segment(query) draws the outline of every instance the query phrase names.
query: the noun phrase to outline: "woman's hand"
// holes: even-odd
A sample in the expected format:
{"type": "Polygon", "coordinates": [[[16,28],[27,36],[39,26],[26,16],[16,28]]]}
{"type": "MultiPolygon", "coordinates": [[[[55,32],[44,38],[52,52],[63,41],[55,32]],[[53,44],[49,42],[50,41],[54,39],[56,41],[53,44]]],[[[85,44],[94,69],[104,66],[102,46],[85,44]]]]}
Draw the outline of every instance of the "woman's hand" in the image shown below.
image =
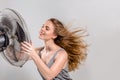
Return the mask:
{"type": "Polygon", "coordinates": [[[24,53],[29,55],[29,57],[33,58],[31,59],[35,58],[36,55],[38,55],[36,52],[34,47],[31,42],[27,42],[25,41],[21,43],[21,53],[24,53]]]}

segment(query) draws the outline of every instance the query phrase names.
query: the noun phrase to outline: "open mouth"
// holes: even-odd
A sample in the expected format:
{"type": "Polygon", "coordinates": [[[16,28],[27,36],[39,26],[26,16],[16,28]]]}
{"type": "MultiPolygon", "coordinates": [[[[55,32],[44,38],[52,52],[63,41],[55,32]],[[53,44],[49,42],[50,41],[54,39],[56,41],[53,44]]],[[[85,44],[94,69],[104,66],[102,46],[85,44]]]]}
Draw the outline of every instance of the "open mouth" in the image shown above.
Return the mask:
{"type": "Polygon", "coordinates": [[[45,32],[40,32],[40,35],[45,35],[45,32]]]}

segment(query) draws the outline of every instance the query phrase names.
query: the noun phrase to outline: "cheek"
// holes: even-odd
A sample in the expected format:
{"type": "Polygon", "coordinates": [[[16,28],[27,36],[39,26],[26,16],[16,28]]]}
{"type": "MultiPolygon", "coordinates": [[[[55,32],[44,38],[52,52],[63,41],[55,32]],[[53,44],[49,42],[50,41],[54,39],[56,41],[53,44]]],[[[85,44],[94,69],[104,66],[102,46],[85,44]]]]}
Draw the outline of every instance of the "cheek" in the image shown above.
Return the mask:
{"type": "Polygon", "coordinates": [[[45,34],[47,35],[46,36],[50,37],[54,35],[50,32],[49,32],[45,34]]]}
{"type": "Polygon", "coordinates": [[[52,34],[49,32],[44,32],[46,33],[41,33],[43,34],[39,33],[39,38],[44,39],[51,39],[53,35],[54,34],[52,34]]]}
{"type": "Polygon", "coordinates": [[[49,32],[45,34],[47,35],[46,36],[50,38],[52,38],[56,35],[52,33],[54,32],[49,32]]]}

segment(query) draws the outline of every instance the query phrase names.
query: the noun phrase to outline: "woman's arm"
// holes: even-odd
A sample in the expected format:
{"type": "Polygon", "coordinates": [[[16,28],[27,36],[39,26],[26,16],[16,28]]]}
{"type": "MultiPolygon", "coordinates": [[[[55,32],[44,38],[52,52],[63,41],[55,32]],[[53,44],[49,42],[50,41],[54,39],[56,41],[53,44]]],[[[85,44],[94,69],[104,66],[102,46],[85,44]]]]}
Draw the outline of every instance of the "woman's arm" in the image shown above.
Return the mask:
{"type": "MultiPolygon", "coordinates": [[[[41,48],[35,48],[36,55],[37,53],[39,55],[41,48]]],[[[29,56],[29,60],[32,60],[31,56],[29,56]]]]}
{"type": "Polygon", "coordinates": [[[50,80],[52,79],[59,74],[62,69],[63,69],[65,64],[67,60],[67,53],[66,55],[65,51],[60,51],[58,55],[56,56],[54,64],[53,64],[49,69],[47,65],[46,67],[46,64],[37,56],[33,58],[34,61],[38,68],[38,69],[44,77],[45,79],[50,80]]]}
{"type": "Polygon", "coordinates": [[[30,43],[24,42],[22,44],[22,48],[24,51],[26,53],[33,59],[38,69],[44,77],[46,80],[51,80],[52,79],[59,74],[62,69],[63,69],[65,64],[66,64],[68,57],[67,53],[64,51],[60,51],[58,55],[57,53],[57,56],[56,56],[54,64],[49,68],[42,60],[39,56],[40,55],[36,54],[36,52],[34,48],[30,43]]]}

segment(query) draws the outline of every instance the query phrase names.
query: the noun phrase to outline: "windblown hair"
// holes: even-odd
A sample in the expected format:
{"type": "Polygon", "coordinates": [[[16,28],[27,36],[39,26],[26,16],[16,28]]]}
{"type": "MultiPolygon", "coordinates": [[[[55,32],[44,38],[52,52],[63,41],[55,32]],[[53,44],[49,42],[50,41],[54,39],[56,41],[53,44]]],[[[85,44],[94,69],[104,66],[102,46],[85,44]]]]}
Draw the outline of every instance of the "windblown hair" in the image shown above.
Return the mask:
{"type": "Polygon", "coordinates": [[[54,32],[55,32],[56,35],[57,33],[57,38],[55,38],[54,42],[58,45],[66,50],[68,54],[68,67],[69,71],[75,71],[73,70],[78,69],[78,67],[82,62],[83,61],[85,60],[87,55],[86,56],[87,52],[87,45],[83,39],[84,36],[86,35],[80,34],[82,35],[78,34],[80,35],[76,34],[76,33],[84,31],[80,29],[80,30],[73,31],[69,31],[60,21],[54,18],[50,18],[49,21],[51,21],[53,24],[55,28],[54,32]]]}

